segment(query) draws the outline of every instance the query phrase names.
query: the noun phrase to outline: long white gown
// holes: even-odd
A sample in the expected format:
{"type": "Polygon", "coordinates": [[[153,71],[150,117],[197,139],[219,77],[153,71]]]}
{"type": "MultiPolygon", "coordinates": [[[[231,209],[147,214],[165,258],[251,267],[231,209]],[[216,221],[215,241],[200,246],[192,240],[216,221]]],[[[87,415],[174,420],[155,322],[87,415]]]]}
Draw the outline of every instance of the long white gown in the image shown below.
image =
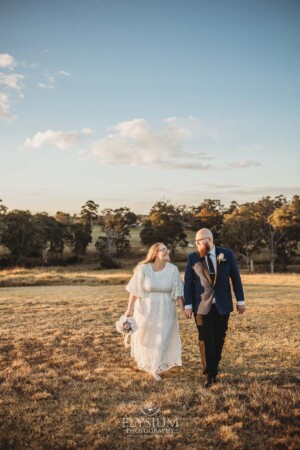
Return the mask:
{"type": "Polygon", "coordinates": [[[176,299],[183,295],[183,285],[178,268],[174,265],[167,262],[163,270],[159,271],[154,271],[150,263],[139,266],[132,278],[126,287],[127,291],[138,297],[135,303],[134,312],[133,316],[137,322],[139,329],[132,335],[131,346],[131,355],[137,362],[139,369],[149,372],[162,372],[167,370],[174,366],[182,366],[181,353],[181,342],[178,323],[176,304],[176,299]]]}

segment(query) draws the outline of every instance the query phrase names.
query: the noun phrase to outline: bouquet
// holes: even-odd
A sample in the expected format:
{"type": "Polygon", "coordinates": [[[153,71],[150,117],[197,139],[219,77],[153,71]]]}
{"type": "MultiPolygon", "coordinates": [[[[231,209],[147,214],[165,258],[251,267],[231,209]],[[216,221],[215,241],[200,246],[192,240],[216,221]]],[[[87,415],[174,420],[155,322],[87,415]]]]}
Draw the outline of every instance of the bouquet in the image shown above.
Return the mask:
{"type": "Polygon", "coordinates": [[[118,321],[116,323],[116,327],[117,331],[123,334],[125,347],[129,347],[128,341],[129,335],[133,334],[138,328],[137,324],[134,318],[132,317],[128,317],[124,315],[122,315],[118,321]]]}

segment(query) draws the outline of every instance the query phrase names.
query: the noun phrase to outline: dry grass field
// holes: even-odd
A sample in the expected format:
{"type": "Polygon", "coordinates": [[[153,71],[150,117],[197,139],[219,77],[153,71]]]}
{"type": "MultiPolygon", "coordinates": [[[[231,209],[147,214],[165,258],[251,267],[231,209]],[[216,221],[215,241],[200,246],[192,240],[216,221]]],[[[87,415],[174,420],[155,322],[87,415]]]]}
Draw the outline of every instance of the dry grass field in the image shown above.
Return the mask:
{"type": "Polygon", "coordinates": [[[299,449],[299,317],[300,277],[296,275],[279,275],[248,275],[243,277],[247,301],[247,313],[241,316],[235,313],[231,315],[219,382],[209,390],[202,388],[196,328],[193,322],[179,316],[183,350],[183,367],[174,368],[163,375],[163,381],[159,383],[137,369],[115,328],[115,322],[126,308],[127,296],[123,284],[125,280],[107,276],[106,284],[97,283],[63,286],[1,287],[0,295],[0,449],[201,449],[299,449]],[[151,417],[142,412],[151,405],[161,410],[151,417]]]}
{"type": "Polygon", "coordinates": [[[40,286],[76,285],[88,285],[86,286],[113,284],[125,284],[130,278],[133,270],[91,270],[82,265],[82,270],[80,270],[80,266],[74,266],[74,268],[51,267],[49,268],[32,268],[34,269],[19,268],[4,270],[0,271],[0,287],[40,286]]]}

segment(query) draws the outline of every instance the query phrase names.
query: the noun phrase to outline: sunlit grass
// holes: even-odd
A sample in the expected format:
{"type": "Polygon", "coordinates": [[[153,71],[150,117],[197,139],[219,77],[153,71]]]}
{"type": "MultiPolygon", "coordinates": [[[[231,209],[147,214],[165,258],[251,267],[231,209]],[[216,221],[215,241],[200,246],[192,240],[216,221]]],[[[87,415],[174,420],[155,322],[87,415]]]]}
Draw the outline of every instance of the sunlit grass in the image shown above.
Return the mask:
{"type": "Polygon", "coordinates": [[[297,449],[298,445],[296,430],[299,411],[298,375],[299,349],[299,299],[300,289],[299,276],[258,276],[243,276],[247,301],[247,314],[240,316],[235,313],[231,315],[219,383],[209,390],[202,388],[196,330],[193,322],[179,317],[183,348],[183,367],[173,369],[163,375],[163,381],[159,384],[137,369],[115,328],[115,322],[126,308],[127,296],[123,285],[22,287],[1,289],[0,312],[0,331],[1,335],[0,354],[0,448],[80,448],[85,449],[120,448],[188,448],[192,449],[233,448],[261,449],[270,448],[297,449]],[[128,436],[124,434],[122,423],[124,417],[134,419],[141,416],[139,409],[151,404],[160,408],[160,417],[178,418],[178,430],[174,435],[128,436]]]}
{"type": "MultiPolygon", "coordinates": [[[[20,268],[9,269],[0,271],[0,287],[34,286],[67,285],[86,285],[90,286],[105,285],[109,284],[114,285],[127,283],[132,275],[132,261],[130,268],[125,268],[110,270],[97,270],[93,269],[87,270],[87,266],[62,267],[36,268],[32,269],[20,268]]],[[[250,285],[256,285],[260,283],[265,284],[269,284],[275,286],[297,286],[299,283],[299,274],[257,274],[253,275],[249,274],[243,274],[242,277],[245,282],[250,285]]],[[[185,273],[182,270],[182,276],[185,273]]]]}
{"type": "Polygon", "coordinates": [[[0,287],[32,286],[53,285],[70,285],[74,284],[89,285],[114,284],[123,284],[129,281],[132,271],[133,270],[105,270],[101,271],[97,270],[93,270],[87,271],[85,266],[81,271],[78,267],[74,270],[68,268],[54,267],[52,268],[39,268],[31,269],[19,268],[4,270],[0,271],[0,287]]]}

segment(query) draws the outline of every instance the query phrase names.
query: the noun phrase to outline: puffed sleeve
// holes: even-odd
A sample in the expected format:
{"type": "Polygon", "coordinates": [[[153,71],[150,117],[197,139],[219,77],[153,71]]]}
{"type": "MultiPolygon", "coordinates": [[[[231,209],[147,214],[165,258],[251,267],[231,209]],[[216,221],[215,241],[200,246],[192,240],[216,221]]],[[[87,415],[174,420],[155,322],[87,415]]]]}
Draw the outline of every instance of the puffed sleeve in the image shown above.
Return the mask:
{"type": "Polygon", "coordinates": [[[171,298],[174,300],[175,300],[179,297],[183,296],[183,283],[178,269],[177,266],[174,266],[173,283],[173,289],[171,294],[171,298]]]}
{"type": "Polygon", "coordinates": [[[132,294],[137,297],[142,298],[144,295],[143,287],[144,271],[144,265],[140,265],[136,270],[133,275],[131,279],[127,285],[125,289],[131,294],[132,294]]]}

